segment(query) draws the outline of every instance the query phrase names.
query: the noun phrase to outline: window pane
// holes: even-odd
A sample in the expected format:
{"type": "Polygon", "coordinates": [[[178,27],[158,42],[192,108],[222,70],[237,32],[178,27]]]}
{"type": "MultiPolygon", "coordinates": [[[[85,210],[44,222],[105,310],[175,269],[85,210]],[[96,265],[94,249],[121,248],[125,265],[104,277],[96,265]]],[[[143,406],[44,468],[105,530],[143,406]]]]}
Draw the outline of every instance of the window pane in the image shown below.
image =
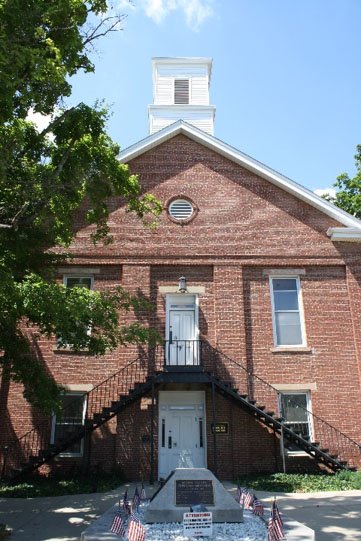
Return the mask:
{"type": "MultiPolygon", "coordinates": [[[[75,434],[81,428],[82,424],[76,425],[60,425],[55,426],[54,445],[59,444],[66,440],[75,434]]],[[[64,453],[69,454],[74,453],[80,454],[81,452],[82,440],[79,440],[65,450],[64,453]]]]}
{"type": "MultiPolygon", "coordinates": [[[[311,437],[310,425],[309,424],[308,414],[306,410],[307,406],[307,394],[281,394],[281,415],[286,419],[285,423],[286,427],[292,429],[297,434],[309,441],[311,437]]],[[[287,448],[291,451],[301,451],[297,444],[286,441],[285,443],[287,448]]]]}
{"type": "Polygon", "coordinates": [[[73,395],[69,394],[62,397],[63,410],[63,414],[59,420],[61,423],[70,422],[72,423],[76,421],[82,423],[83,413],[84,395],[73,395]]]}
{"type": "Polygon", "coordinates": [[[282,394],[282,409],[283,415],[287,421],[294,422],[308,422],[307,411],[307,398],[305,394],[300,394],[286,395],[282,394]]]}
{"type": "Polygon", "coordinates": [[[299,313],[295,312],[277,312],[275,315],[276,329],[277,341],[277,345],[298,345],[302,344],[302,336],[300,322],[300,317],[299,313]]]}
{"type": "Polygon", "coordinates": [[[91,289],[91,278],[89,277],[67,277],[66,280],[66,285],[68,288],[79,287],[84,287],[88,289],[91,289]]]}
{"type": "Polygon", "coordinates": [[[294,290],[297,291],[297,287],[296,280],[295,278],[284,278],[280,279],[273,279],[273,290],[276,291],[282,291],[286,290],[290,291],[294,290]]]}
{"type": "MultiPolygon", "coordinates": [[[[84,423],[83,412],[84,408],[85,394],[70,394],[72,393],[61,396],[63,414],[55,417],[55,422],[53,443],[58,444],[63,443],[70,438],[78,433],[84,423]]],[[[63,454],[82,454],[82,440],[79,440],[65,450],[63,454]]]]}
{"type": "Polygon", "coordinates": [[[299,310],[297,291],[274,291],[274,300],[275,310],[299,310]]]}

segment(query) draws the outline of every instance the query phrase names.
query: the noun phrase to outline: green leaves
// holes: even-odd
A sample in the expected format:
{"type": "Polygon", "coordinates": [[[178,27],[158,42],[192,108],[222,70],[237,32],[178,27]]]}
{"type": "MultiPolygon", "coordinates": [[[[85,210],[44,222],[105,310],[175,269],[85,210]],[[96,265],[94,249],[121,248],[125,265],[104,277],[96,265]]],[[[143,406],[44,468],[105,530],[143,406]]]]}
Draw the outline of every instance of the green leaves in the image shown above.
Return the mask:
{"type": "Polygon", "coordinates": [[[334,204],[357,218],[361,218],[361,145],[357,145],[357,154],[355,155],[356,175],[351,179],[347,173],[341,174],[334,185],[338,190],[335,197],[331,200],[334,204]]]}
{"type": "Polygon", "coordinates": [[[154,339],[155,334],[137,324],[122,327],[119,322],[120,314],[133,308],[137,301],[120,289],[105,293],[79,288],[68,289],[54,282],[56,266],[67,258],[64,248],[69,246],[74,237],[73,217],[80,209],[87,223],[94,224],[93,242],[111,243],[107,221],[109,213],[107,202],[113,196],[121,198],[121,203],[151,226],[161,211],[161,204],[150,194],[143,195],[137,177],[130,174],[128,167],[118,161],[119,146],[106,134],[107,110],[100,104],[91,107],[83,103],[68,109],[64,107],[64,99],[71,94],[71,76],[80,71],[93,71],[94,67],[88,56],[88,49],[96,39],[116,29],[122,17],[109,15],[107,0],[3,0],[0,4],[0,85],[2,96],[0,111],[0,306],[0,350],[4,352],[0,360],[5,368],[5,375],[24,385],[24,396],[33,404],[47,411],[56,406],[59,391],[37,354],[37,349],[24,325],[53,340],[57,336],[62,346],[98,355],[128,342],[141,343],[154,339]],[[28,119],[29,109],[48,116],[49,126],[42,132],[28,119]]]}

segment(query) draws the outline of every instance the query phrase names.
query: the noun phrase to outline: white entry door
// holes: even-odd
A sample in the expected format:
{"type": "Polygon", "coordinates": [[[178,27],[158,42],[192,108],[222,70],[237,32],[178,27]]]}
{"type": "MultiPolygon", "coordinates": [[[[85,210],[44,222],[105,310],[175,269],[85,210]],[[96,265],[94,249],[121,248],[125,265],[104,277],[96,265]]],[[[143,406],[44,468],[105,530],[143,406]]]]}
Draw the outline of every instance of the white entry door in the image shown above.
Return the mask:
{"type": "Polygon", "coordinates": [[[190,391],[186,392],[168,391],[161,391],[159,401],[159,478],[166,478],[173,469],[178,468],[206,468],[205,428],[204,391],[190,391]]]}
{"type": "Polygon", "coordinates": [[[198,365],[199,361],[199,345],[197,340],[198,334],[198,325],[196,320],[197,312],[197,308],[196,301],[194,296],[178,296],[176,298],[172,297],[168,298],[167,321],[167,345],[166,356],[167,364],[173,366],[198,365]]]}

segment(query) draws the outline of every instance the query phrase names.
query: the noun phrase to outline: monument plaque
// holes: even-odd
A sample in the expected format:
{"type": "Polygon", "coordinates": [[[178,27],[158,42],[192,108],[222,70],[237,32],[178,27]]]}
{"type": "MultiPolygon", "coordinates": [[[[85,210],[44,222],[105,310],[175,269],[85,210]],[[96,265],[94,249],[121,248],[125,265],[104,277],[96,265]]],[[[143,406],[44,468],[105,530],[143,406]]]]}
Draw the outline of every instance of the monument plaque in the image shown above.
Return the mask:
{"type": "Polygon", "coordinates": [[[243,522],[243,509],[210,471],[204,468],[177,468],[168,478],[164,485],[151,501],[145,512],[145,520],[148,524],[170,522],[183,522],[183,513],[189,513],[191,509],[195,513],[212,513],[212,519],[214,523],[225,522],[243,522]]]}
{"type": "Polygon", "coordinates": [[[175,481],[175,506],[190,506],[194,504],[214,505],[214,499],[213,484],[211,480],[193,479],[180,479],[175,481]]]}

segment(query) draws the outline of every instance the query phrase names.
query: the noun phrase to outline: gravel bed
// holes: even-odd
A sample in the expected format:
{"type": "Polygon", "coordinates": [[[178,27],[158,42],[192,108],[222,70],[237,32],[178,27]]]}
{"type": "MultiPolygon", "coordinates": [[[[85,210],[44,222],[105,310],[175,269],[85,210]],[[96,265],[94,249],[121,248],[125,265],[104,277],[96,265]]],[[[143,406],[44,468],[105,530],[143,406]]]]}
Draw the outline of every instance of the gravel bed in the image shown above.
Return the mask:
{"type": "MultiPolygon", "coordinates": [[[[213,524],[213,532],[212,536],[205,539],[213,541],[267,541],[267,528],[265,522],[258,517],[252,514],[252,512],[244,510],[244,523],[217,523],[213,524]]],[[[185,537],[183,534],[183,527],[181,523],[144,524],[144,517],[145,505],[142,505],[137,514],[141,521],[144,525],[146,530],[146,541],[183,541],[203,539],[199,537],[195,538],[185,537]]]]}

